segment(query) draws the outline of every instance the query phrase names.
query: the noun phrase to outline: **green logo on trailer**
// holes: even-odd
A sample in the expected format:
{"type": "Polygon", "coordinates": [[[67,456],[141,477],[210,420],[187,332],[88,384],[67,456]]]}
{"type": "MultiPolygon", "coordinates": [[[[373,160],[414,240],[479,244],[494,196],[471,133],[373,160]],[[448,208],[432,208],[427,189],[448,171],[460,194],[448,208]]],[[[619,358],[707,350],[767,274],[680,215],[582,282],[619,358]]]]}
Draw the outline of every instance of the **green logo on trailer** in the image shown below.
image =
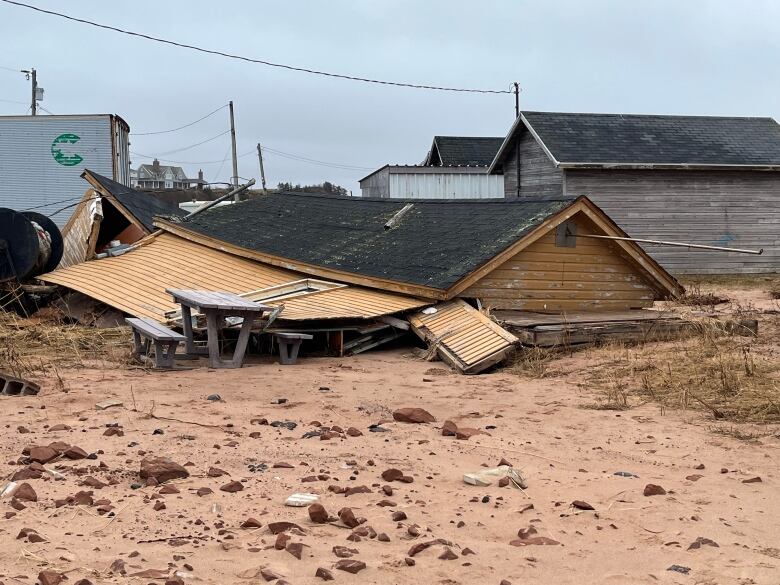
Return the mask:
{"type": "Polygon", "coordinates": [[[64,133],[55,138],[51,147],[51,152],[53,157],[56,162],[64,166],[73,166],[77,165],[83,161],[83,157],[76,153],[69,153],[70,149],[69,145],[75,144],[81,139],[78,135],[70,133],[64,133]]]}

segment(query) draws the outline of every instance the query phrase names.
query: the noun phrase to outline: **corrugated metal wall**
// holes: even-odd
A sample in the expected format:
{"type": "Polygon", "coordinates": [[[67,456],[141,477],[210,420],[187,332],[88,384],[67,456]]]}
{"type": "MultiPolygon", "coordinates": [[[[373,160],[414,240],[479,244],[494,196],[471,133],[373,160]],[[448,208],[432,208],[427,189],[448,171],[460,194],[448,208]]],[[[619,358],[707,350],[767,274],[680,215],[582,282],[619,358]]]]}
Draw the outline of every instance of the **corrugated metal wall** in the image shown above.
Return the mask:
{"type": "MultiPolygon", "coordinates": [[[[0,117],[0,206],[20,210],[33,209],[48,216],[68,205],[78,203],[89,185],[79,176],[87,168],[108,177],[127,178],[127,171],[115,173],[127,160],[127,133],[123,130],[116,135],[112,126],[112,117],[108,115],[86,116],[28,116],[0,117]],[[120,166],[111,159],[116,151],[124,160],[120,166]],[[116,147],[122,139],[125,146],[116,147]]],[[[74,208],[70,208],[53,215],[53,220],[62,228],[74,208]]]]}
{"type": "Polygon", "coordinates": [[[389,176],[389,188],[390,198],[419,199],[477,199],[504,198],[504,175],[490,175],[482,173],[392,173],[389,176]]]}

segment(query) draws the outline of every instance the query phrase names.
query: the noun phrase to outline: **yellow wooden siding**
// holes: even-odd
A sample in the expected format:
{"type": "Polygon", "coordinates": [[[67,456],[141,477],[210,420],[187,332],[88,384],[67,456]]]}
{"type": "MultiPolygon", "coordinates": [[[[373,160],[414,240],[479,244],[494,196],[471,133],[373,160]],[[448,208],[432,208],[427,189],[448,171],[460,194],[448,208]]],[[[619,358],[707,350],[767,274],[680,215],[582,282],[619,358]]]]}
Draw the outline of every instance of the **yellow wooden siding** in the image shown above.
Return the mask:
{"type": "Polygon", "coordinates": [[[199,289],[227,291],[238,294],[281,284],[302,278],[296,273],[250,261],[197,244],[169,234],[161,234],[138,248],[121,256],[85,262],[40,276],[43,281],[64,286],[98,300],[128,314],[165,321],[164,313],[178,308],[165,288],[199,289]]]}
{"type": "Polygon", "coordinates": [[[405,311],[429,305],[431,300],[422,299],[350,286],[320,291],[277,301],[263,301],[267,304],[274,305],[284,303],[285,307],[279,318],[286,320],[335,319],[366,319],[405,311]]]}
{"type": "Polygon", "coordinates": [[[503,329],[484,315],[459,299],[436,305],[436,312],[432,314],[419,312],[410,317],[410,321],[416,332],[429,343],[435,346],[443,358],[465,372],[470,373],[480,371],[480,365],[493,363],[492,358],[502,358],[518,339],[503,329]]]}
{"type": "MultiPolygon", "coordinates": [[[[515,309],[535,311],[594,310],[619,310],[651,306],[658,295],[638,269],[627,259],[619,246],[610,241],[582,238],[576,238],[576,248],[555,246],[556,233],[552,230],[489,273],[459,295],[463,297],[479,298],[485,306],[500,309],[515,309]]],[[[603,234],[601,230],[581,212],[570,220],[577,223],[577,234],[603,234]]]]}
{"type": "MultiPolygon", "coordinates": [[[[118,257],[85,262],[41,276],[43,281],[64,286],[98,300],[133,316],[149,317],[166,323],[166,315],[179,309],[165,289],[174,288],[227,291],[253,298],[253,292],[301,280],[300,274],[248,260],[201,245],[170,234],[163,233],[132,251],[118,257]]],[[[271,305],[285,303],[282,319],[290,320],[371,318],[418,308],[430,304],[428,300],[349,286],[342,286],[290,298],[264,302],[271,305]]]]}

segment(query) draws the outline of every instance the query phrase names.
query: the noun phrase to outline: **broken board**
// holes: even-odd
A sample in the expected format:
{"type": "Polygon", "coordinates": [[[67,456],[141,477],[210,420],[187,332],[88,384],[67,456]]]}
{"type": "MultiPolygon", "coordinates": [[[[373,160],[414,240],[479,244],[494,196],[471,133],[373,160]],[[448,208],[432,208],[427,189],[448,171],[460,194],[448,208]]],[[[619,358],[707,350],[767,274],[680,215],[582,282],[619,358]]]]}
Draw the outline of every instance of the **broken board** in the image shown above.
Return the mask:
{"type": "Polygon", "coordinates": [[[505,359],[512,351],[519,339],[459,298],[418,312],[411,316],[409,320],[413,331],[435,351],[443,361],[465,374],[476,374],[505,359]]]}
{"type": "MultiPolygon", "coordinates": [[[[641,342],[669,340],[689,332],[697,326],[695,322],[683,319],[675,313],[650,310],[636,310],[605,312],[579,312],[560,314],[550,314],[505,310],[492,313],[499,323],[513,332],[523,345],[543,347],[564,347],[613,341],[641,342]]],[[[725,331],[740,334],[756,334],[755,320],[724,321],[725,331]]],[[[704,317],[715,317],[715,315],[700,314],[704,317]]]]}

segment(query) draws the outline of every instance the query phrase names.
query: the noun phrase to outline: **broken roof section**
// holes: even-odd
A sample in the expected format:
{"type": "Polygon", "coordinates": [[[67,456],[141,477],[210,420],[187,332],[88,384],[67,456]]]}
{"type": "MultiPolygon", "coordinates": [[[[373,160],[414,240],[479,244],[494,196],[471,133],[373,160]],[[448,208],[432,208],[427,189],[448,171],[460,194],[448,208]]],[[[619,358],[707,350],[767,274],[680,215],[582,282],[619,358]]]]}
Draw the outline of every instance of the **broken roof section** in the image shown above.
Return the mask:
{"type": "Polygon", "coordinates": [[[505,201],[445,200],[380,200],[279,193],[211,210],[185,221],[159,220],[156,225],[175,234],[240,255],[311,275],[380,288],[394,282],[388,290],[434,298],[444,298],[448,289],[532,230],[550,216],[571,205],[574,199],[505,201]]]}
{"type": "Polygon", "coordinates": [[[85,262],[38,277],[48,283],[57,284],[86,295],[132,316],[151,318],[161,322],[168,322],[179,309],[165,288],[180,288],[228,291],[271,305],[285,304],[282,319],[299,321],[319,319],[367,319],[425,306],[429,301],[334,283],[310,280],[298,273],[248,260],[182,239],[171,234],[160,233],[145,239],[134,249],[120,256],[85,262]]]}
{"type": "Polygon", "coordinates": [[[168,216],[182,214],[181,209],[175,204],[160,200],[149,194],[140,192],[87,169],[82,173],[82,177],[90,183],[103,197],[108,199],[131,223],[135,223],[144,229],[147,234],[154,230],[153,220],[156,215],[168,216]]]}

